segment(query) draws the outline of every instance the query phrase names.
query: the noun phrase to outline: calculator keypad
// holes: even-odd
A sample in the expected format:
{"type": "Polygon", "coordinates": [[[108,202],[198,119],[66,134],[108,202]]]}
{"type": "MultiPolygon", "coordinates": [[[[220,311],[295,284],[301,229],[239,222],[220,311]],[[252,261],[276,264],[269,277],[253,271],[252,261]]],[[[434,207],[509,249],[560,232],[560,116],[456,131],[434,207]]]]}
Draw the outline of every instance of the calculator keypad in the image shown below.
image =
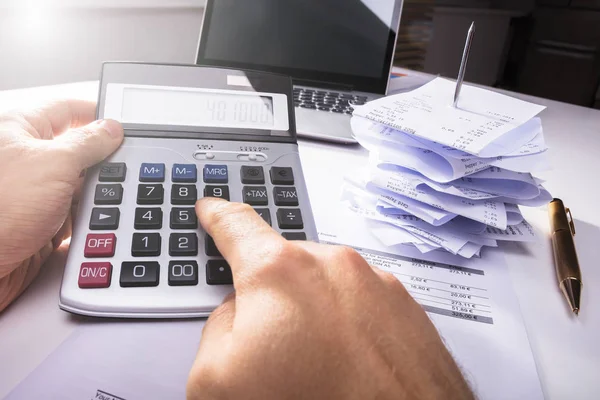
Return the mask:
{"type": "Polygon", "coordinates": [[[207,197],[214,197],[223,199],[229,201],[230,199],[229,187],[227,186],[215,186],[207,185],[204,190],[204,196],[207,197]]]}
{"type": "Polygon", "coordinates": [[[197,229],[198,225],[198,220],[193,207],[187,208],[172,208],[170,218],[170,229],[189,229],[193,230],[197,229]]]}
{"type": "Polygon", "coordinates": [[[169,255],[174,256],[194,256],[198,255],[198,238],[196,233],[171,233],[169,241],[169,255]]]}
{"type": "Polygon", "coordinates": [[[93,208],[92,210],[89,227],[90,230],[114,230],[118,229],[119,224],[120,214],[119,208],[93,208]]]}
{"type": "Polygon", "coordinates": [[[121,184],[98,184],[95,191],[94,202],[95,205],[117,205],[121,204],[122,200],[123,192],[123,188],[121,184]]]}
{"type": "Polygon", "coordinates": [[[197,190],[195,185],[181,185],[173,184],[171,192],[171,203],[175,205],[194,205],[198,199],[197,190]]]}
{"type": "Polygon", "coordinates": [[[159,282],[159,275],[160,267],[158,262],[123,262],[121,266],[120,283],[120,287],[135,287],[158,286],[159,282]]]}
{"type": "Polygon", "coordinates": [[[166,252],[171,259],[163,265],[167,286],[194,286],[199,284],[201,268],[205,268],[206,285],[231,285],[233,281],[231,269],[220,253],[212,238],[200,229],[194,206],[199,197],[213,197],[244,202],[252,206],[266,223],[282,230],[282,236],[288,240],[307,240],[303,223],[292,167],[268,167],[249,165],[241,165],[235,191],[242,189],[240,193],[231,193],[229,165],[212,164],[199,167],[195,164],[142,163],[139,169],[138,183],[129,194],[129,186],[124,184],[128,166],[124,163],[107,163],[101,167],[93,198],[95,207],[91,211],[89,229],[93,231],[117,231],[122,224],[133,224],[134,231],[129,238],[117,238],[117,232],[87,233],[83,256],[91,262],[82,262],[79,273],[78,284],[81,289],[106,288],[110,286],[113,273],[113,264],[122,288],[159,286],[161,262],[156,257],[164,258],[166,252]],[[124,220],[119,207],[125,202],[131,204],[128,196],[135,196],[134,220],[124,220]],[[116,255],[117,239],[121,246],[128,246],[127,253],[132,258],[114,261],[119,263],[115,265],[109,260],[116,255]],[[167,224],[171,232],[165,234],[162,224],[167,224]],[[204,265],[198,265],[198,259],[206,260],[204,265]]]}
{"type": "Polygon", "coordinates": [[[156,207],[154,208],[136,208],[135,213],[134,228],[141,230],[153,230],[162,229],[162,224],[163,214],[161,208],[156,207]]]}
{"type": "Polygon", "coordinates": [[[136,200],[138,205],[159,205],[163,204],[164,200],[164,188],[162,184],[138,184],[137,198],[136,200]]]}
{"type": "Polygon", "coordinates": [[[233,284],[232,272],[228,263],[224,260],[216,260],[209,260],[206,265],[206,283],[209,285],[218,285],[233,284]]]}
{"type": "Polygon", "coordinates": [[[133,236],[131,253],[133,257],[148,257],[159,256],[161,253],[161,237],[159,233],[134,233],[133,236]]]}

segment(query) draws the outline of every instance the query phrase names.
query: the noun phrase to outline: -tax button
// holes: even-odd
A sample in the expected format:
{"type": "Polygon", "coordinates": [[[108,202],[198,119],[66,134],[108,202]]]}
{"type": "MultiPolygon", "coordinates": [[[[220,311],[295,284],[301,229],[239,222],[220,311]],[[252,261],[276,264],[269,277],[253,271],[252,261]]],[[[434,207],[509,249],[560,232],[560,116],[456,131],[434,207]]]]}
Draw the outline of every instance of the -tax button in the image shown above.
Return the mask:
{"type": "Polygon", "coordinates": [[[86,241],[84,251],[84,256],[89,258],[98,257],[111,257],[115,255],[116,238],[115,234],[87,234],[86,241]]]}
{"type": "Polygon", "coordinates": [[[91,262],[87,263],[82,263],[79,273],[78,284],[80,288],[106,288],[110,286],[112,267],[111,263],[107,262],[91,262]]]}

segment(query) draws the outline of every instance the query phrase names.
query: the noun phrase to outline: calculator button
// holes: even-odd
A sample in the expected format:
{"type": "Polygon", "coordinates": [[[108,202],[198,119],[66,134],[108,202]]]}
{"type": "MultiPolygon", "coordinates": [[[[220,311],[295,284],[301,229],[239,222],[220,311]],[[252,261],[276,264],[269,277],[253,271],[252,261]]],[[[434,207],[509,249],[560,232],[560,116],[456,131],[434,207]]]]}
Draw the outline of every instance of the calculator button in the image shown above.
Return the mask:
{"type": "Polygon", "coordinates": [[[278,206],[298,206],[298,197],[297,192],[295,187],[274,187],[274,194],[275,204],[278,206]]]}
{"type": "Polygon", "coordinates": [[[198,197],[197,194],[197,190],[195,185],[173,185],[171,191],[171,203],[175,205],[194,205],[196,202],[198,197]]]}
{"type": "Polygon", "coordinates": [[[279,228],[284,229],[303,229],[303,222],[300,209],[287,209],[281,208],[277,210],[277,219],[279,228]]]}
{"type": "Polygon", "coordinates": [[[225,200],[229,200],[230,199],[228,186],[209,186],[207,185],[204,190],[204,197],[212,197],[221,198],[225,200]]]}
{"type": "Polygon", "coordinates": [[[120,285],[122,287],[137,287],[158,286],[159,282],[159,276],[160,266],[158,262],[123,262],[121,266],[120,285]]]}
{"type": "Polygon", "coordinates": [[[163,182],[165,178],[165,164],[161,163],[157,164],[143,163],[140,168],[139,179],[142,182],[163,182]]]}
{"type": "Polygon", "coordinates": [[[159,233],[134,233],[133,235],[131,252],[133,257],[159,256],[161,252],[161,237],[159,233]]]}
{"type": "Polygon", "coordinates": [[[263,219],[266,222],[270,225],[273,223],[271,223],[271,219],[270,210],[267,208],[262,208],[260,209],[255,209],[255,210],[263,219]]]}
{"type": "Polygon", "coordinates": [[[126,175],[126,163],[108,163],[101,166],[99,176],[99,181],[104,182],[124,182],[126,175]]]}
{"type": "Polygon", "coordinates": [[[243,184],[263,184],[265,183],[263,167],[259,166],[241,166],[241,180],[243,184]]]}
{"type": "Polygon", "coordinates": [[[80,268],[78,280],[78,286],[81,288],[106,288],[110,286],[112,271],[112,264],[108,262],[88,262],[86,263],[82,263],[80,268]]]}
{"type": "Polygon", "coordinates": [[[303,232],[286,232],[282,233],[282,235],[285,239],[295,241],[293,240],[306,241],[307,239],[306,234],[303,232]]]}
{"type": "Polygon", "coordinates": [[[142,205],[158,205],[163,204],[164,198],[164,189],[162,184],[138,184],[137,200],[137,204],[142,205]]]}
{"type": "Polygon", "coordinates": [[[136,208],[135,212],[134,229],[162,229],[162,220],[163,216],[161,208],[136,208]]]}
{"type": "Polygon", "coordinates": [[[206,255],[211,256],[218,257],[222,257],[222,256],[212,238],[212,237],[207,234],[205,238],[205,249],[206,255]]]}
{"type": "Polygon", "coordinates": [[[294,180],[292,168],[288,167],[272,167],[270,171],[271,181],[274,184],[290,185],[294,184],[294,180]]]}
{"type": "Polygon", "coordinates": [[[87,234],[86,241],[84,251],[84,256],[89,258],[98,257],[110,257],[114,256],[115,252],[116,242],[116,238],[115,234],[109,233],[111,234],[87,234]]]}
{"type": "Polygon", "coordinates": [[[191,183],[195,183],[197,180],[197,168],[195,164],[174,164],[172,170],[172,182],[191,183]]]}
{"type": "Polygon", "coordinates": [[[205,165],[203,171],[203,178],[205,183],[228,183],[228,170],[226,165],[205,165]]]}
{"type": "Polygon", "coordinates": [[[119,224],[120,212],[118,208],[93,208],[92,211],[90,220],[89,229],[94,230],[114,230],[118,229],[119,224]]]}
{"type": "Polygon", "coordinates": [[[263,186],[244,186],[242,191],[243,193],[243,202],[252,205],[267,205],[268,203],[267,189],[263,186]]]}
{"type": "Polygon", "coordinates": [[[170,216],[170,229],[197,229],[198,223],[194,208],[172,208],[170,216]]]}
{"type": "Polygon", "coordinates": [[[99,205],[117,205],[121,204],[123,195],[123,188],[121,184],[100,184],[96,186],[94,200],[94,204],[99,205]]]}
{"type": "Polygon", "coordinates": [[[193,286],[198,284],[198,265],[196,261],[191,260],[187,261],[172,261],[169,263],[168,278],[168,284],[171,286],[193,286]]]}
{"type": "Polygon", "coordinates": [[[170,235],[169,246],[169,254],[172,256],[196,256],[198,253],[198,241],[196,233],[173,233],[170,235]]]}
{"type": "Polygon", "coordinates": [[[225,260],[208,260],[206,267],[206,283],[209,285],[218,285],[233,284],[232,272],[228,264],[225,260]]]}

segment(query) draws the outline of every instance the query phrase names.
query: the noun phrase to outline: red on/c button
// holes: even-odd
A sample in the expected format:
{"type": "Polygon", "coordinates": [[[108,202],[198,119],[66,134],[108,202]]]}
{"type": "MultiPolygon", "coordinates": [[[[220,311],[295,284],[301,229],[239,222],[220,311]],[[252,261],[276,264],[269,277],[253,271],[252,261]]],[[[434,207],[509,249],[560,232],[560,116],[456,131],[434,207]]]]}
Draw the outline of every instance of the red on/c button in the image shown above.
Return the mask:
{"type": "Polygon", "coordinates": [[[98,257],[110,257],[114,256],[116,243],[116,238],[115,234],[112,233],[108,234],[87,234],[86,241],[84,251],[84,256],[89,258],[98,257]]]}
{"type": "Polygon", "coordinates": [[[111,263],[107,262],[92,262],[88,263],[82,263],[79,274],[78,282],[79,288],[106,288],[110,286],[112,267],[111,263]]]}

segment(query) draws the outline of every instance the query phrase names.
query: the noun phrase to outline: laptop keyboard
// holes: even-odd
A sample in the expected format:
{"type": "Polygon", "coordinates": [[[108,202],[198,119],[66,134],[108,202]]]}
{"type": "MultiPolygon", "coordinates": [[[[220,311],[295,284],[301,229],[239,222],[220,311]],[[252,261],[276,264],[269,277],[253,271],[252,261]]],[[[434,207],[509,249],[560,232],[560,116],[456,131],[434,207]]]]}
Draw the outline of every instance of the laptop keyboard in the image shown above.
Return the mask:
{"type": "Polygon", "coordinates": [[[331,112],[347,114],[351,115],[353,111],[353,105],[363,105],[367,100],[367,96],[359,96],[345,93],[299,88],[294,88],[294,102],[295,106],[309,109],[313,109],[326,112],[331,112]]]}

